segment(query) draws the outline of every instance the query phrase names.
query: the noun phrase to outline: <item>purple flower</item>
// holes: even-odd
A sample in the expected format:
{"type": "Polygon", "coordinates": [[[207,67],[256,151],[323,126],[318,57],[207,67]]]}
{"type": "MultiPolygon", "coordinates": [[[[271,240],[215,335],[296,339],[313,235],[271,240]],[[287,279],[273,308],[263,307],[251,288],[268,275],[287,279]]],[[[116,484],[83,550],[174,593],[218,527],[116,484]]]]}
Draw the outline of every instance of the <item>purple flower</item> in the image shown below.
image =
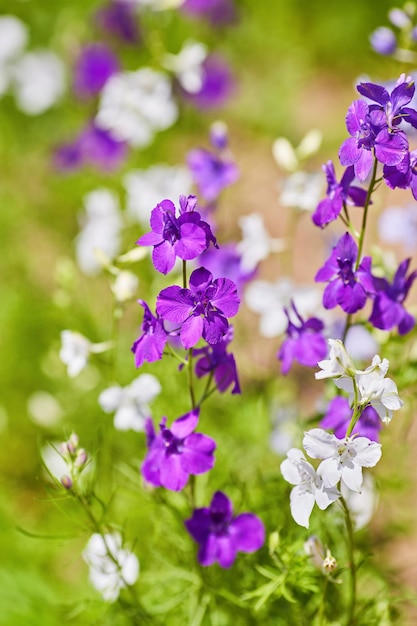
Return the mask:
{"type": "Polygon", "coordinates": [[[413,283],[417,276],[417,271],[412,272],[408,277],[406,276],[411,259],[409,257],[400,264],[391,283],[386,279],[374,277],[374,285],[376,290],[376,294],[371,315],[369,321],[374,327],[384,330],[390,330],[397,326],[399,334],[403,335],[411,331],[415,324],[415,318],[405,310],[403,303],[413,283]]]}
{"type": "Polygon", "coordinates": [[[209,109],[223,106],[228,98],[231,96],[234,89],[234,83],[230,69],[224,59],[217,55],[211,54],[206,57],[202,64],[202,84],[200,90],[195,93],[182,90],[183,96],[198,108],[203,109],[209,109]]]}
{"type": "Polygon", "coordinates": [[[283,342],[277,356],[282,362],[282,372],[284,375],[288,373],[294,360],[303,365],[311,367],[317,366],[317,362],[325,358],[327,354],[327,342],[322,333],[324,326],[323,322],[317,318],[312,317],[304,321],[298,312],[293,301],[291,303],[294,314],[298,321],[298,324],[291,321],[288,309],[284,308],[285,313],[288,319],[287,337],[283,342]]]}
{"type": "Polygon", "coordinates": [[[373,164],[373,149],[376,159],[385,165],[394,166],[401,162],[408,150],[408,142],[404,133],[398,130],[389,132],[385,116],[380,110],[371,109],[364,100],[356,100],[350,105],[346,118],[346,124],[351,138],[344,141],[339,151],[339,158],[342,165],[347,166],[353,165],[355,174],[359,181],[363,182],[367,177],[373,164]]]}
{"type": "Polygon", "coordinates": [[[138,300],[139,304],[144,308],[144,315],[141,328],[143,332],[139,338],[134,343],[131,349],[135,356],[135,364],[138,369],[145,361],[149,362],[153,362],[162,358],[163,353],[168,337],[163,325],[162,320],[152,314],[147,304],[142,300],[138,300]]]}
{"type": "Polygon", "coordinates": [[[193,432],[198,424],[199,409],[194,409],[173,422],[171,428],[166,428],[166,418],[164,417],[160,424],[160,434],[156,435],[153,429],[152,423],[149,418],[146,430],[148,446],[148,452],[140,470],[145,480],[156,487],[162,486],[169,490],[178,491],[182,490],[186,484],[190,474],[197,475],[210,471],[214,464],[214,452],[216,448],[216,444],[214,440],[203,434],[193,432]]]}
{"type": "Polygon", "coordinates": [[[394,33],[391,28],[385,27],[378,27],[375,31],[371,33],[370,37],[369,37],[371,45],[374,51],[382,55],[390,55],[396,51],[397,45],[397,39],[394,33]]]}
{"type": "MultiPolygon", "coordinates": [[[[337,396],[330,401],[327,411],[320,423],[320,427],[332,431],[338,439],[344,439],[352,416],[352,411],[347,398],[341,396],[337,396]]],[[[372,441],[379,442],[379,433],[382,427],[382,423],[376,410],[371,406],[367,406],[362,412],[360,417],[351,434],[358,434],[359,436],[366,437],[372,441]]]]}
{"type": "MultiPolygon", "coordinates": [[[[410,103],[414,95],[415,89],[414,81],[409,77],[402,73],[391,93],[390,94],[384,86],[371,83],[361,83],[356,87],[360,94],[378,105],[369,106],[370,116],[374,121],[378,120],[384,121],[388,126],[391,131],[404,120],[417,128],[417,112],[413,109],[405,106],[410,103]],[[384,116],[378,114],[382,112],[384,116]]],[[[389,163],[388,160],[395,157],[392,155],[386,156],[387,161],[377,157],[380,161],[389,165],[395,165],[395,163],[389,163]]],[[[392,143],[391,148],[395,145],[392,143]]]]}
{"type": "Polygon", "coordinates": [[[240,394],[241,392],[235,360],[233,354],[227,352],[227,347],[233,338],[233,327],[231,325],[224,337],[218,343],[211,345],[209,344],[203,348],[193,350],[193,357],[199,357],[195,364],[195,373],[199,379],[209,374],[213,375],[218,391],[222,394],[232,385],[231,394],[240,394]]]}
{"type": "Polygon", "coordinates": [[[181,11],[190,15],[207,19],[213,26],[215,26],[232,22],[236,19],[236,11],[233,0],[185,0],[181,6],[181,11]]]}
{"type": "Polygon", "coordinates": [[[317,273],[315,277],[316,282],[329,282],[323,294],[323,306],[327,309],[331,309],[339,305],[347,313],[354,313],[364,307],[369,293],[374,293],[373,279],[370,272],[371,266],[371,257],[364,257],[357,270],[355,268],[358,252],[357,245],[349,233],[345,233],[339,240],[334,248],[331,255],[324,265],[317,273]]]}
{"type": "Polygon", "coordinates": [[[199,257],[199,262],[211,272],[216,277],[222,276],[231,279],[237,286],[238,293],[241,293],[244,285],[254,278],[256,274],[256,269],[252,270],[248,270],[242,267],[242,256],[237,249],[237,244],[233,243],[228,243],[223,245],[217,250],[210,248],[204,251],[199,257]]]}
{"type": "Polygon", "coordinates": [[[192,538],[199,544],[198,561],[203,566],[209,566],[216,562],[223,568],[229,568],[235,560],[238,552],[252,553],[261,548],[265,540],[265,531],[263,523],[256,515],[249,513],[243,513],[234,517],[232,503],[223,492],[217,491],[213,496],[210,507],[195,509],[191,518],[185,521],[185,525],[192,538]]]}
{"type": "Polygon", "coordinates": [[[354,166],[347,167],[339,183],[336,178],[333,162],[329,161],[322,167],[326,174],[327,182],[327,197],[319,203],[312,217],[314,224],[322,228],[332,221],[336,220],[342,210],[344,202],[358,206],[364,206],[366,201],[367,194],[365,190],[356,186],[350,186],[355,177],[354,166]]]}
{"type": "Polygon", "coordinates": [[[101,43],[94,43],[84,47],[77,60],[74,70],[74,89],[77,95],[83,98],[97,95],[101,90],[110,76],[119,71],[120,67],[118,59],[108,47],[101,43]]]}
{"type": "Polygon", "coordinates": [[[54,157],[54,163],[56,168],[63,171],[72,171],[86,165],[94,165],[103,170],[113,170],[120,166],[127,154],[127,148],[125,142],[114,140],[107,131],[99,128],[91,123],[74,141],[60,146],[55,152],[54,157]]]}
{"type": "Polygon", "coordinates": [[[155,267],[159,272],[166,274],[173,269],[177,257],[186,260],[193,260],[206,249],[212,241],[216,246],[216,241],[208,224],[201,220],[200,214],[195,210],[196,202],[195,196],[180,196],[180,215],[176,218],[176,208],[172,201],[168,199],[162,200],[152,211],[150,221],[152,231],[144,235],[136,242],[138,245],[153,246],[152,258],[155,267]]]}
{"type": "Polygon", "coordinates": [[[411,188],[412,193],[414,198],[417,199],[417,149],[406,154],[404,158],[396,167],[392,166],[384,166],[383,174],[386,184],[393,189],[398,187],[404,189],[411,188]]]}
{"type": "Polygon", "coordinates": [[[239,171],[235,163],[230,158],[226,159],[221,156],[202,148],[198,148],[189,152],[187,156],[187,163],[194,181],[198,187],[199,193],[207,202],[215,202],[223,189],[235,183],[239,176],[239,171]]]}
{"type": "Polygon", "coordinates": [[[188,349],[192,347],[203,337],[208,344],[217,344],[227,332],[229,325],[227,318],[233,317],[238,311],[240,302],[235,284],[227,278],[218,278],[214,280],[212,275],[206,268],[202,267],[193,271],[189,280],[190,289],[182,288],[178,286],[171,286],[162,290],[158,296],[156,308],[162,319],[181,325],[180,336],[184,348],[188,349]]]}
{"type": "Polygon", "coordinates": [[[140,40],[140,35],[138,26],[136,22],[136,12],[135,3],[127,0],[116,0],[96,12],[95,19],[96,23],[105,31],[129,44],[137,44],[140,40]]]}

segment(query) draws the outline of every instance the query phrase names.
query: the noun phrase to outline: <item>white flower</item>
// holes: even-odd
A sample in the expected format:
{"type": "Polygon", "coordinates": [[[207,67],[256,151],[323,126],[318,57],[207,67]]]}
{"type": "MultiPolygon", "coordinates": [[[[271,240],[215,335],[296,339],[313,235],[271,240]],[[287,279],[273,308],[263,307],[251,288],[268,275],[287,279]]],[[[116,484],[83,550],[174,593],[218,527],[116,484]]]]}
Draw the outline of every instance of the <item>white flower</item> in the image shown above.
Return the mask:
{"type": "Polygon", "coordinates": [[[118,272],[116,277],[111,287],[113,293],[117,301],[121,303],[131,300],[134,296],[136,292],[137,288],[139,284],[139,280],[137,276],[130,271],[126,270],[118,272]]]}
{"type": "Polygon", "coordinates": [[[381,215],[378,222],[378,227],[380,238],[391,244],[401,244],[410,252],[415,252],[417,245],[417,213],[415,205],[410,205],[406,207],[392,207],[384,211],[381,215]]]}
{"type": "Polygon", "coordinates": [[[237,251],[241,254],[242,260],[241,264],[243,270],[250,271],[255,269],[260,261],[268,257],[271,252],[281,252],[284,248],[284,244],[282,240],[271,238],[265,227],[263,217],[259,214],[253,213],[239,218],[239,224],[242,231],[243,239],[237,244],[237,251]]]}
{"type": "Polygon", "coordinates": [[[18,107],[25,113],[29,115],[37,115],[42,113],[48,109],[58,101],[64,93],[65,85],[65,77],[64,66],[61,60],[53,53],[49,51],[38,50],[40,51],[26,53],[15,65],[13,71],[13,89],[18,107]]]}
{"type": "Polygon", "coordinates": [[[91,353],[93,344],[84,336],[80,333],[69,330],[63,330],[61,333],[61,338],[62,346],[59,355],[61,360],[67,367],[68,375],[71,377],[75,377],[86,367],[90,353],[91,353]]]}
{"type": "Polygon", "coordinates": [[[115,428],[119,430],[126,430],[131,429],[137,431],[144,431],[145,418],[150,416],[150,409],[148,405],[161,391],[161,386],[157,378],[150,374],[142,374],[133,381],[130,385],[123,387],[116,385],[109,387],[101,393],[98,400],[101,407],[107,413],[115,412],[114,421],[115,428]]]}
{"type": "Polygon", "coordinates": [[[311,464],[307,462],[301,450],[293,448],[288,451],[286,459],[281,463],[281,472],[285,480],[295,486],[291,491],[290,500],[290,506],[292,515],[297,524],[309,528],[309,520],[315,501],[321,510],[326,509],[329,505],[340,497],[339,491],[332,486],[330,487],[325,486],[322,479],[316,472],[311,464]]]}
{"type": "Polygon", "coordinates": [[[341,486],[341,491],[342,495],[345,500],[354,522],[355,530],[359,530],[368,524],[372,517],[376,509],[378,500],[374,479],[370,473],[366,472],[363,477],[362,487],[360,492],[351,491],[342,481],[341,486]]]}
{"type": "Polygon", "coordinates": [[[345,348],[341,340],[328,339],[330,350],[329,359],[318,362],[318,365],[322,371],[315,373],[315,379],[336,378],[335,384],[340,388],[345,388],[344,381],[347,377],[352,382],[352,377],[356,371],[352,361],[345,348]]]}
{"type": "Polygon", "coordinates": [[[106,83],[102,92],[96,122],[100,127],[109,131],[116,140],[126,141],[134,147],[145,147],[151,144],[155,133],[168,128],[174,124],[178,116],[177,106],[172,97],[171,82],[167,76],[150,68],[143,68],[134,72],[126,72],[113,75],[106,83]]]}
{"type": "Polygon", "coordinates": [[[86,194],[83,200],[86,212],[81,218],[82,228],[75,240],[76,256],[78,265],[85,274],[92,275],[99,273],[103,266],[97,253],[99,249],[110,262],[119,251],[121,243],[120,234],[122,223],[118,200],[113,192],[105,188],[100,188],[86,194]]]}
{"type": "Polygon", "coordinates": [[[27,405],[28,412],[35,423],[45,427],[51,427],[56,426],[61,419],[64,413],[61,406],[54,396],[47,392],[43,391],[36,391],[28,398],[27,405]]]}
{"type": "Polygon", "coordinates": [[[285,332],[288,323],[289,322],[282,307],[289,306],[292,299],[298,311],[302,317],[313,313],[321,303],[321,292],[315,287],[295,285],[291,279],[287,278],[283,278],[274,283],[261,280],[252,281],[245,290],[245,301],[249,309],[260,315],[260,332],[263,337],[272,337],[277,336],[285,332]]]}
{"type": "Polygon", "coordinates": [[[359,404],[365,406],[369,404],[373,406],[384,423],[389,423],[392,418],[392,411],[400,409],[403,404],[402,400],[399,398],[397,386],[393,380],[385,377],[389,367],[389,362],[386,358],[381,361],[380,355],[375,355],[370,366],[366,370],[358,372],[355,377],[357,388],[359,392],[359,404]]]}
{"type": "Polygon", "coordinates": [[[363,479],[362,472],[362,467],[374,467],[381,457],[381,445],[364,437],[347,437],[343,439],[339,439],[334,435],[319,428],[315,428],[305,433],[303,441],[303,446],[311,458],[323,459],[316,472],[323,480],[325,487],[335,487],[340,479],[353,491],[360,491],[363,479]]]}
{"type": "Polygon", "coordinates": [[[0,65],[1,65],[15,58],[23,52],[28,40],[28,30],[25,24],[15,16],[11,15],[4,15],[0,17],[0,65]]]}
{"type": "Polygon", "coordinates": [[[284,137],[277,138],[274,142],[272,148],[272,152],[275,160],[278,165],[289,172],[293,172],[298,169],[302,161],[316,153],[320,147],[322,140],[322,132],[317,129],[311,129],[305,136],[297,148],[294,148],[290,142],[284,137]]]}
{"type": "Polygon", "coordinates": [[[312,212],[317,206],[322,196],[323,189],[322,178],[321,174],[301,172],[296,172],[285,179],[280,196],[281,205],[300,209],[305,211],[312,212]]]}
{"type": "Polygon", "coordinates": [[[189,195],[192,185],[192,180],[190,172],[184,167],[179,166],[175,167],[163,164],[159,164],[150,167],[146,170],[134,170],[126,174],[123,180],[123,184],[127,192],[127,213],[132,219],[149,227],[149,220],[152,209],[164,198],[178,199],[180,195],[189,195]]]}
{"type": "Polygon", "coordinates": [[[114,532],[102,535],[97,533],[92,535],[85,548],[82,555],[89,568],[89,577],[92,584],[95,588],[102,595],[103,599],[109,602],[113,602],[117,600],[120,590],[135,583],[139,575],[139,562],[136,556],[131,552],[122,548],[122,539],[120,533],[114,532]]]}
{"type": "Polygon", "coordinates": [[[190,93],[197,93],[202,89],[204,74],[203,63],[207,56],[208,50],[204,44],[192,41],[186,41],[179,53],[175,55],[171,54],[166,55],[163,62],[164,67],[174,73],[183,89],[190,93]]]}

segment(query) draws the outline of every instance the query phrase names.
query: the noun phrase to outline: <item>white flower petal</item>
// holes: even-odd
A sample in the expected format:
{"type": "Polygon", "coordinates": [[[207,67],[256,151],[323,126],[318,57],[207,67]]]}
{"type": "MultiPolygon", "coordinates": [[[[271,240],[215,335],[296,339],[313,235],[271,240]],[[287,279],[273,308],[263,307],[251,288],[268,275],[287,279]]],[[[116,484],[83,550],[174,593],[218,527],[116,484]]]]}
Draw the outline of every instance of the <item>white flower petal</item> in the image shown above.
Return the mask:
{"type": "Polygon", "coordinates": [[[309,519],[314,505],[315,499],[312,493],[303,491],[297,486],[291,491],[290,500],[290,505],[291,513],[296,523],[306,528],[309,528],[309,519]]]}
{"type": "Polygon", "coordinates": [[[319,428],[315,428],[305,432],[302,445],[311,458],[325,459],[332,456],[337,448],[338,440],[333,434],[329,433],[324,430],[319,428]]]}

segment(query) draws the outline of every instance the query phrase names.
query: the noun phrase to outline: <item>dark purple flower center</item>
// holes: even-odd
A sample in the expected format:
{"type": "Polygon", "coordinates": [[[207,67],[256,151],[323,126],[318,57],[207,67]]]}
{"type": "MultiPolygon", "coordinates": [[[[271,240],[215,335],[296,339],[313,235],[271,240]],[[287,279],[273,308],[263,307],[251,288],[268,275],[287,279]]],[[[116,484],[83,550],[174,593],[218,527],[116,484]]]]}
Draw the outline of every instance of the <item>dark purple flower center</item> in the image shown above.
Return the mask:
{"type": "Polygon", "coordinates": [[[162,426],[161,427],[161,434],[167,454],[181,454],[183,450],[183,439],[176,438],[170,430],[162,426]]]}
{"type": "Polygon", "coordinates": [[[214,297],[216,289],[213,285],[209,285],[205,291],[197,292],[194,297],[193,302],[193,312],[194,314],[206,316],[209,312],[217,310],[212,304],[210,300],[214,297]]]}
{"type": "Polygon", "coordinates": [[[172,246],[175,242],[181,238],[180,232],[177,220],[174,215],[171,211],[166,211],[164,215],[163,239],[169,241],[172,246]]]}
{"type": "Polygon", "coordinates": [[[337,261],[339,268],[338,274],[341,279],[345,285],[355,283],[355,276],[354,272],[352,268],[352,261],[348,258],[343,259],[338,256],[337,261]]]}
{"type": "Polygon", "coordinates": [[[224,512],[218,511],[210,511],[211,532],[218,536],[224,536],[228,534],[229,523],[225,516],[224,512]]]}

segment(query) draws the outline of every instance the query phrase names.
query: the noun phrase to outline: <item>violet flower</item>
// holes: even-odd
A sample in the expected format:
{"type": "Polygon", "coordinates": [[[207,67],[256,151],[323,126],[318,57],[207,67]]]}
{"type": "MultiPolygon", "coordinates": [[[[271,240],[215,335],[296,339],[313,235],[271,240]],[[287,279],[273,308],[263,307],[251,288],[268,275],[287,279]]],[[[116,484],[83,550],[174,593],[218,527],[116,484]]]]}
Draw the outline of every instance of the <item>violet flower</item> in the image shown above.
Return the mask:
{"type": "Polygon", "coordinates": [[[163,353],[168,337],[167,333],[164,328],[162,320],[152,314],[147,304],[142,300],[138,300],[139,304],[144,308],[144,315],[141,328],[142,332],[141,336],[133,343],[131,350],[135,356],[135,364],[138,369],[145,361],[149,362],[153,362],[162,358],[163,353]]]}
{"type": "Polygon", "coordinates": [[[348,314],[354,313],[365,306],[368,295],[374,293],[373,279],[370,272],[371,266],[371,257],[364,257],[357,270],[355,268],[358,252],[357,245],[349,233],[345,233],[339,240],[334,248],[331,255],[324,265],[317,273],[315,277],[315,282],[329,282],[323,293],[323,306],[327,309],[331,309],[339,305],[348,314]]]}
{"type": "Polygon", "coordinates": [[[216,245],[216,241],[208,224],[201,219],[200,213],[194,210],[196,205],[196,196],[180,196],[180,215],[176,217],[176,208],[172,201],[168,199],[162,200],[152,211],[150,221],[152,231],[144,235],[136,242],[138,245],[153,246],[152,258],[154,266],[159,272],[166,274],[173,269],[177,257],[186,260],[193,260],[206,249],[212,241],[216,245]]]}
{"type": "Polygon", "coordinates": [[[95,21],[101,29],[129,44],[135,44],[139,43],[141,38],[136,18],[136,2],[127,0],[115,0],[95,13],[95,21]]]}
{"type": "Polygon", "coordinates": [[[157,297],[156,309],[161,318],[170,322],[181,325],[180,332],[180,339],[185,349],[191,348],[203,337],[208,344],[216,344],[222,339],[229,327],[228,318],[233,317],[238,312],[240,301],[235,283],[227,278],[218,278],[213,281],[213,276],[204,266],[192,271],[189,281],[190,289],[182,288],[176,285],[163,289],[157,297]]]}
{"type": "Polygon", "coordinates": [[[236,395],[241,393],[236,364],[233,354],[227,352],[227,347],[233,338],[233,327],[231,325],[224,337],[218,343],[211,345],[209,344],[202,348],[193,350],[193,357],[198,357],[195,363],[195,372],[197,377],[201,378],[208,375],[213,375],[217,388],[220,393],[224,392],[232,386],[231,393],[236,395]]]}
{"type": "Polygon", "coordinates": [[[386,184],[393,189],[398,187],[405,189],[410,188],[415,199],[417,199],[417,150],[413,150],[405,155],[404,159],[396,166],[384,166],[383,174],[386,184]]]}
{"type": "Polygon", "coordinates": [[[114,74],[120,70],[120,65],[118,59],[115,55],[108,47],[101,43],[93,43],[83,48],[76,62],[74,70],[74,90],[77,95],[82,98],[87,98],[97,95],[101,90],[110,76],[114,74]]]}
{"type": "Polygon", "coordinates": [[[401,336],[411,331],[415,324],[415,318],[405,310],[403,304],[413,283],[417,276],[417,271],[413,271],[408,277],[406,276],[411,259],[409,258],[401,263],[398,268],[391,284],[387,279],[374,277],[374,284],[376,292],[373,308],[369,321],[374,327],[384,330],[390,330],[395,327],[398,327],[398,331],[401,336]]]}
{"type": "Polygon", "coordinates": [[[184,0],[180,8],[182,12],[194,17],[200,17],[210,22],[212,26],[217,26],[233,22],[236,18],[236,9],[233,0],[184,0]]]}
{"type": "Polygon", "coordinates": [[[202,72],[202,83],[201,87],[197,92],[193,93],[183,90],[182,93],[185,99],[195,105],[196,107],[204,110],[223,106],[228,99],[232,94],[235,86],[231,71],[225,60],[218,55],[209,54],[203,62],[201,66],[202,72]]]}
{"type": "Polygon", "coordinates": [[[196,148],[188,153],[187,158],[187,163],[194,181],[198,187],[199,193],[207,202],[213,202],[217,200],[221,192],[227,187],[235,183],[239,176],[239,171],[233,160],[224,157],[202,148],[196,148]]]}
{"type": "Polygon", "coordinates": [[[394,33],[391,28],[385,27],[380,27],[371,33],[369,39],[372,47],[374,51],[381,55],[388,56],[392,54],[396,51],[397,47],[397,39],[394,33]]]}
{"type": "Polygon", "coordinates": [[[217,491],[213,496],[209,507],[199,508],[194,510],[191,518],[185,521],[186,530],[199,545],[198,560],[201,566],[209,566],[217,562],[223,568],[230,568],[235,560],[238,552],[252,553],[261,548],[265,540],[265,530],[262,521],[255,515],[251,513],[243,513],[234,517],[231,502],[223,492],[217,491]]]}
{"type": "Polygon", "coordinates": [[[238,294],[242,292],[244,286],[256,276],[257,269],[247,269],[243,267],[243,259],[237,248],[237,244],[233,242],[223,244],[217,251],[210,247],[199,256],[198,261],[216,277],[222,276],[230,279],[237,285],[238,294]]]}
{"type": "MultiPolygon", "coordinates": [[[[371,83],[361,83],[356,87],[359,93],[373,102],[378,103],[369,107],[370,116],[374,121],[378,120],[378,123],[383,120],[391,131],[403,121],[409,122],[412,126],[417,127],[417,112],[413,109],[405,106],[411,102],[415,92],[414,80],[404,74],[402,74],[390,94],[384,86],[371,83]],[[377,112],[382,112],[385,116],[379,116],[377,112]]],[[[379,159],[388,165],[394,165],[394,163],[389,163],[385,160],[379,159]]],[[[391,147],[395,147],[393,143],[391,147]]]]}
{"type": "Polygon", "coordinates": [[[197,475],[210,471],[214,464],[214,452],[216,448],[216,444],[214,440],[203,434],[193,432],[198,424],[199,409],[195,409],[174,421],[170,428],[166,428],[166,417],[163,418],[160,424],[160,434],[155,434],[151,420],[147,420],[147,429],[148,451],[141,468],[142,475],[146,481],[156,487],[162,486],[169,490],[178,491],[182,490],[187,483],[189,475],[197,475]]]}
{"type": "Polygon", "coordinates": [[[289,371],[294,360],[305,366],[315,367],[319,361],[325,358],[327,354],[327,343],[322,333],[324,326],[323,322],[317,318],[311,317],[305,321],[298,312],[293,301],[291,301],[291,306],[298,324],[290,320],[290,313],[287,308],[283,308],[288,319],[287,337],[283,342],[277,355],[278,359],[282,361],[282,372],[285,376],[289,371]]]}
{"type": "Polygon", "coordinates": [[[322,167],[326,174],[327,186],[326,198],[321,200],[312,216],[313,223],[317,226],[323,228],[329,223],[337,219],[345,203],[362,207],[366,204],[367,191],[359,187],[351,185],[355,177],[354,169],[353,165],[348,167],[345,171],[339,183],[336,178],[333,162],[329,161],[322,167]]]}
{"type": "MultiPolygon", "coordinates": [[[[326,413],[320,423],[320,427],[327,430],[331,430],[338,439],[344,439],[352,416],[352,411],[347,398],[340,396],[336,396],[329,403],[326,413]]],[[[382,427],[382,423],[377,412],[373,407],[369,405],[362,412],[358,421],[353,429],[352,434],[357,434],[361,436],[377,442],[379,441],[379,433],[382,427]]]]}

